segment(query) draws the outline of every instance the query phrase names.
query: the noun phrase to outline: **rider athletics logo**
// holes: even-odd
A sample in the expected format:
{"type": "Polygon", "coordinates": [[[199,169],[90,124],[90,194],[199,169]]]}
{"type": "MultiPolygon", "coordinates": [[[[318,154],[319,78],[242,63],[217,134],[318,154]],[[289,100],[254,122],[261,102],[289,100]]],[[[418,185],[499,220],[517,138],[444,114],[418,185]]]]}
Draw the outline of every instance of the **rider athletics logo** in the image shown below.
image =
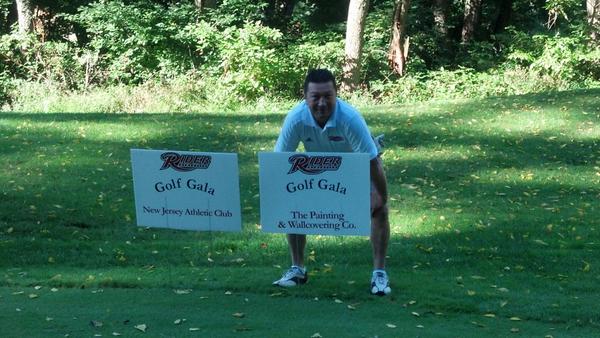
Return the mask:
{"type": "Polygon", "coordinates": [[[291,174],[299,170],[300,171],[306,174],[313,175],[319,174],[325,171],[337,171],[341,165],[342,161],[342,157],[338,156],[310,156],[303,154],[296,154],[289,157],[288,162],[292,164],[288,174],[291,174]]]}
{"type": "Polygon", "coordinates": [[[196,169],[207,169],[210,165],[212,160],[211,156],[206,155],[202,155],[180,154],[173,152],[164,152],[160,157],[163,163],[160,170],[164,170],[170,168],[172,168],[178,171],[187,172],[192,171],[196,169]]]}

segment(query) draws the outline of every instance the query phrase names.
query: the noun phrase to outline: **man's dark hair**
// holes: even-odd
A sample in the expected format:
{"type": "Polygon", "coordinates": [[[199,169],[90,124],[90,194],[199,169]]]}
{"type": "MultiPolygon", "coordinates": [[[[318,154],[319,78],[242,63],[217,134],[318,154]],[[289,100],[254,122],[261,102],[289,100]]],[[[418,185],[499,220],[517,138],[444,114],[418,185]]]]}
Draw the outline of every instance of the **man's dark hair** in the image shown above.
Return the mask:
{"type": "Polygon", "coordinates": [[[304,93],[306,93],[307,89],[309,83],[326,83],[330,81],[333,83],[334,87],[337,92],[337,86],[334,75],[330,71],[326,69],[310,69],[307,74],[304,84],[304,93]]]}

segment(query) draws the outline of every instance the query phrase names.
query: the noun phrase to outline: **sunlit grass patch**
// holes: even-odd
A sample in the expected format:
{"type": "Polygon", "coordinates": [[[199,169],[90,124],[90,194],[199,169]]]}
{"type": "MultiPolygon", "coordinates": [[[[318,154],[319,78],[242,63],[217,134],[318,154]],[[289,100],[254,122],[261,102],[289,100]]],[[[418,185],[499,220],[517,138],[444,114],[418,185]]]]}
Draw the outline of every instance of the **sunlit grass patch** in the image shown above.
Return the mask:
{"type": "MultiPolygon", "coordinates": [[[[218,308],[226,292],[251,300],[253,310],[271,314],[281,297],[293,302],[299,311],[322,309],[320,303],[339,318],[354,313],[347,305],[366,311],[351,320],[385,337],[388,323],[422,325],[432,337],[444,326],[457,336],[512,334],[509,329],[518,326],[522,332],[569,336],[592,336],[596,329],[600,257],[600,146],[597,137],[600,112],[596,103],[598,91],[577,91],[569,93],[431,103],[402,106],[368,107],[362,110],[374,134],[386,133],[387,149],[383,156],[389,185],[391,234],[388,265],[395,294],[386,300],[374,299],[367,292],[371,266],[371,249],[367,237],[310,236],[307,247],[307,264],[311,280],[305,287],[293,290],[273,289],[270,284],[290,262],[285,236],[260,232],[257,152],[271,150],[284,117],[283,113],[244,112],[179,114],[0,114],[0,153],[6,165],[0,167],[0,273],[0,300],[30,315],[39,316],[27,302],[38,302],[43,309],[62,300],[80,307],[91,291],[103,290],[116,298],[85,304],[98,312],[130,289],[133,299],[139,290],[171,307],[176,298],[204,292],[210,298],[201,300],[207,309],[218,308]],[[243,231],[239,233],[205,233],[135,227],[129,149],[142,148],[234,152],[239,154],[243,231]],[[384,307],[387,311],[378,318],[364,315],[384,307]],[[50,288],[60,289],[65,298],[55,297],[50,288]],[[193,290],[188,294],[177,294],[173,290],[193,290]],[[39,297],[26,298],[32,292],[39,297]]],[[[304,323],[323,326],[323,332],[338,332],[333,323],[305,317],[304,323]]],[[[257,320],[247,313],[257,336],[270,336],[257,320]]],[[[137,316],[147,319],[154,306],[141,306],[137,316]]],[[[91,333],[87,316],[85,325],[70,332],[91,333]]],[[[160,324],[162,332],[170,332],[172,322],[160,324]]],[[[39,323],[31,321],[29,328],[40,328],[39,323]]],[[[50,322],[48,332],[59,332],[50,322]]],[[[203,315],[205,322],[216,319],[203,315]]]]}

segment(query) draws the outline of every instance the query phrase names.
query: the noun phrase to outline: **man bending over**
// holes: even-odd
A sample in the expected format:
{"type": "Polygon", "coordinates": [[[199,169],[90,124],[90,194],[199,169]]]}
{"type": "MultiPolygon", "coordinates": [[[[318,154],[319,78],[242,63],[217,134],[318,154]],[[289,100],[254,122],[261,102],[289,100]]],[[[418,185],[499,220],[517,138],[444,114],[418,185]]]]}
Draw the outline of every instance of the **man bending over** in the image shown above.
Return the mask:
{"type": "MultiPolygon", "coordinates": [[[[275,146],[275,152],[295,152],[301,141],[307,152],[347,152],[368,153],[370,157],[371,205],[371,233],[370,237],[373,251],[373,269],[370,293],[383,296],[391,292],[388,276],[385,270],[385,260],[390,233],[387,203],[387,184],[376,142],[372,137],[364,119],[355,108],[337,97],[337,89],[335,79],[331,72],[325,69],[309,70],[304,83],[304,100],[297,105],[288,113],[275,146]]],[[[308,277],[304,262],[306,235],[298,234],[288,234],[287,237],[292,261],[292,265],[274,285],[290,287],[306,283],[308,277]]]]}

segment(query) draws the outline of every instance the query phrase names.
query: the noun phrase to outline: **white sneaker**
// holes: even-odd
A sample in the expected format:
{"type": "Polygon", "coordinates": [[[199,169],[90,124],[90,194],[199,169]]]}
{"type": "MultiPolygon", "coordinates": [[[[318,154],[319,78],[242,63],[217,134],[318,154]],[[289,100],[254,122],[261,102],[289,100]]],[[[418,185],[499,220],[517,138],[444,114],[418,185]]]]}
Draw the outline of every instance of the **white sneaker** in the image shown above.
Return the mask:
{"type": "Polygon", "coordinates": [[[306,271],[296,266],[293,266],[289,269],[288,269],[280,279],[273,282],[272,284],[277,286],[286,287],[293,287],[297,285],[305,284],[307,282],[308,278],[306,271]]]}
{"type": "Polygon", "coordinates": [[[386,271],[378,270],[373,272],[371,283],[371,294],[376,295],[382,296],[387,295],[391,293],[391,289],[389,285],[389,281],[386,271]]]}

